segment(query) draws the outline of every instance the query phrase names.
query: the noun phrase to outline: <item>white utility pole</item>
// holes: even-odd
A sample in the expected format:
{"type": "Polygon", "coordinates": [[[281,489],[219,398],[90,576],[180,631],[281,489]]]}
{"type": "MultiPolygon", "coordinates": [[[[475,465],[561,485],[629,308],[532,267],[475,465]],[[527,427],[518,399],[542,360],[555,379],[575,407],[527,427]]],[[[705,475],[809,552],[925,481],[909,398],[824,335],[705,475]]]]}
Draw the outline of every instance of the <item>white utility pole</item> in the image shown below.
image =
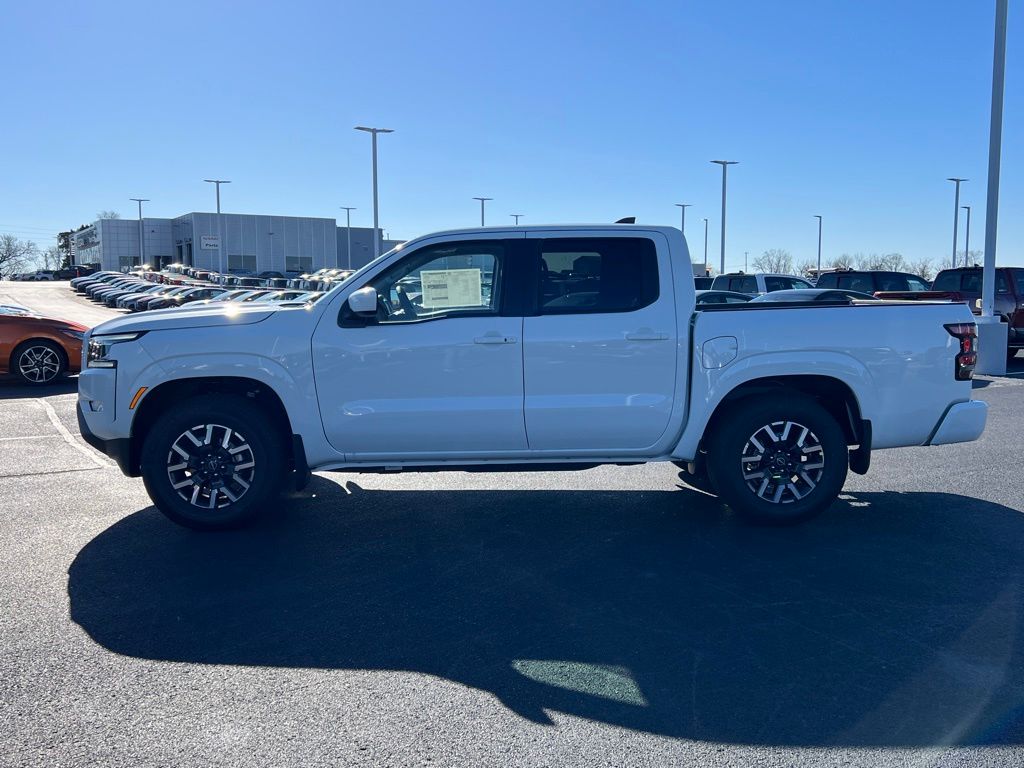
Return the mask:
{"type": "Polygon", "coordinates": [[[340,208],[346,211],[346,230],[347,252],[347,268],[352,270],[351,247],[351,235],[350,212],[357,209],[354,207],[341,206],[340,208]]]}
{"type": "Polygon", "coordinates": [[[738,164],[738,161],[718,160],[712,160],[711,162],[722,166],[722,192],[721,215],[720,267],[720,273],[725,274],[726,242],[726,210],[727,188],[727,170],[729,165],[738,164]]]}
{"type": "Polygon", "coordinates": [[[139,264],[141,265],[145,264],[144,251],[144,228],[142,210],[142,203],[150,201],[149,199],[131,198],[130,200],[138,202],[138,223],[140,246],[140,257],[139,264]]]}
{"type": "Polygon", "coordinates": [[[218,226],[218,257],[219,263],[218,272],[224,275],[224,237],[221,213],[220,194],[220,185],[232,182],[228,180],[210,179],[203,180],[208,183],[214,183],[216,186],[216,207],[218,226]]]}

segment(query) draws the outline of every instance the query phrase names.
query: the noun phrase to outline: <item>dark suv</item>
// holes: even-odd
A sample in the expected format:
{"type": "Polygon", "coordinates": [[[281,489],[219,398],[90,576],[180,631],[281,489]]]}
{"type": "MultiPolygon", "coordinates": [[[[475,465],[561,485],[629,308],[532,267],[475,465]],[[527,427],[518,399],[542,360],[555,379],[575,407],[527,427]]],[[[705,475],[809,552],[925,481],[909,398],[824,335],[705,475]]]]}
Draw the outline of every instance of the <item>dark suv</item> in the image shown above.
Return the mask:
{"type": "MultiPolygon", "coordinates": [[[[928,292],[889,292],[878,294],[878,298],[897,299],[946,300],[967,303],[974,314],[981,314],[982,266],[973,266],[940,271],[928,292]]],[[[1024,267],[998,267],[996,271],[996,288],[994,312],[1008,324],[1008,358],[1014,357],[1019,350],[1024,348],[1024,267]]]]}
{"type": "Polygon", "coordinates": [[[927,281],[920,277],[909,273],[875,270],[837,270],[821,273],[816,283],[816,288],[845,289],[870,294],[883,291],[922,292],[930,290],[927,281]]]}

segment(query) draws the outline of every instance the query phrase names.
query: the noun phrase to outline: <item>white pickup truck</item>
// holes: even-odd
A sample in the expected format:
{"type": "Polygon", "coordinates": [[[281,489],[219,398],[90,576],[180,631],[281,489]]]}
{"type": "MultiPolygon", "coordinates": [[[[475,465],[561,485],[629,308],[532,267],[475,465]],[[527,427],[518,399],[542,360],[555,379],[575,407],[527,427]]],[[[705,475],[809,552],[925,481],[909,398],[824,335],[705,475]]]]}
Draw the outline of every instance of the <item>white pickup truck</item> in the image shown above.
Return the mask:
{"type": "Polygon", "coordinates": [[[873,449],[973,441],[983,432],[988,407],[971,399],[976,340],[973,315],[965,305],[886,302],[799,305],[771,304],[708,306],[697,312],[689,252],[680,231],[667,227],[581,225],[460,230],[433,234],[408,242],[365,267],[312,306],[222,305],[152,311],[105,322],[87,335],[77,410],[83,436],[133,476],[141,475],[156,506],[177,523],[204,530],[242,525],[270,506],[286,485],[303,486],[311,470],[352,471],[582,469],[603,464],[674,462],[689,485],[721,496],[735,511],[757,522],[786,523],[806,519],[833,503],[850,469],[866,473],[873,449]]]}

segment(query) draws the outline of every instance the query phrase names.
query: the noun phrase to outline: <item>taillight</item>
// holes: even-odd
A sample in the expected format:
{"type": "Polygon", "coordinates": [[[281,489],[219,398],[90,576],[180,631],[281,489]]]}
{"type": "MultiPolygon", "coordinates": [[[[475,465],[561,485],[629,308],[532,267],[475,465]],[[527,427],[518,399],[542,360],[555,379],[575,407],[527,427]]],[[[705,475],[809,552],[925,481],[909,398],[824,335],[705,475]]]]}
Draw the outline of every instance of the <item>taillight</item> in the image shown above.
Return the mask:
{"type": "Polygon", "coordinates": [[[955,358],[955,367],[954,371],[956,380],[971,380],[977,361],[977,328],[975,323],[945,324],[945,329],[954,337],[958,339],[960,344],[960,350],[955,358]]]}

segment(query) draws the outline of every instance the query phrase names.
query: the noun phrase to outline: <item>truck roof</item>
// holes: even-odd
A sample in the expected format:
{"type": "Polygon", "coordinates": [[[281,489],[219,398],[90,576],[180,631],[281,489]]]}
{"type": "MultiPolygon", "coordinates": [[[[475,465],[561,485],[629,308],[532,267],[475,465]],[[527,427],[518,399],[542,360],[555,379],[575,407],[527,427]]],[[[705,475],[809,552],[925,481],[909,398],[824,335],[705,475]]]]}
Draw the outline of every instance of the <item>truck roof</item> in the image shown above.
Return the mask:
{"type": "Polygon", "coordinates": [[[503,232],[513,233],[527,231],[557,231],[561,232],[603,230],[648,232],[656,231],[668,234],[672,233],[681,234],[679,229],[672,226],[662,225],[618,224],[605,222],[587,224],[583,223],[565,224],[504,225],[498,226],[462,228],[437,231],[415,238],[417,240],[427,237],[481,233],[492,234],[503,232]]]}

